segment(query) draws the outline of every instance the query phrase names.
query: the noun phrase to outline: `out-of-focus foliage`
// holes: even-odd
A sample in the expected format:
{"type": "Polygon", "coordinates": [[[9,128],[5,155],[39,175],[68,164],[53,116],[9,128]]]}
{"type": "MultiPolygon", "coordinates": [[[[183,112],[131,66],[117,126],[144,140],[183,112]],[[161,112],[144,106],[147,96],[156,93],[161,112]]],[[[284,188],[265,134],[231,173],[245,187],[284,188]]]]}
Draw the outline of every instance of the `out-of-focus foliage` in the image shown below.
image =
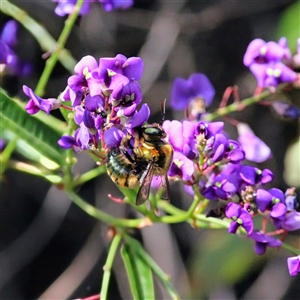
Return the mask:
{"type": "Polygon", "coordinates": [[[297,39],[299,38],[300,26],[300,1],[297,1],[284,10],[282,13],[278,23],[277,34],[278,39],[283,36],[287,38],[290,47],[294,54],[296,52],[297,44],[297,39]]]}

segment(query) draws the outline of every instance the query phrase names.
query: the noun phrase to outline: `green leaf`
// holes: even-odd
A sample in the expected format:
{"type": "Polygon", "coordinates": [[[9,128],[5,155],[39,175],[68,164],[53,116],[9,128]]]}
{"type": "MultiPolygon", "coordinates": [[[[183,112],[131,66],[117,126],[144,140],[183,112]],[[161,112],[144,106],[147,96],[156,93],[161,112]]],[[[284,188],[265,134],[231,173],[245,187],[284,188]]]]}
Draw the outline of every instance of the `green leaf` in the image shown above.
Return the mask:
{"type": "MultiPolygon", "coordinates": [[[[144,249],[140,243],[136,240],[132,238],[127,235],[128,236],[124,236],[129,245],[130,244],[132,249],[134,249],[135,255],[134,257],[138,257],[141,261],[151,269],[154,274],[158,277],[160,281],[168,292],[170,296],[170,299],[174,299],[175,300],[180,299],[180,298],[177,292],[172,285],[170,276],[165,273],[157,264],[152,258],[144,249]]],[[[151,299],[155,299],[153,298],[148,298],[151,299]]]]}
{"type": "Polygon", "coordinates": [[[124,262],[128,278],[131,291],[134,300],[135,299],[142,299],[142,294],[140,289],[139,288],[139,284],[137,275],[136,270],[134,265],[134,261],[131,253],[129,245],[125,244],[124,244],[121,249],[121,255],[124,262]]]}
{"type": "MultiPolygon", "coordinates": [[[[138,249],[133,248],[131,244],[124,244],[121,250],[121,253],[126,269],[131,290],[134,299],[155,299],[152,272],[149,266],[138,254],[138,249]]],[[[138,247],[143,247],[138,243],[137,243],[138,247]]]]}
{"type": "MultiPolygon", "coordinates": [[[[61,136],[52,128],[38,119],[31,116],[14,100],[6,95],[2,89],[0,89],[0,114],[1,122],[0,126],[2,131],[7,129],[27,143],[42,155],[51,160],[61,165],[65,163],[64,157],[67,152],[58,146],[57,142],[61,136]]],[[[46,114],[44,118],[47,118],[46,114]]]]}
{"type": "Polygon", "coordinates": [[[297,52],[296,51],[297,39],[300,38],[300,1],[297,1],[288,7],[282,14],[278,24],[277,37],[279,38],[283,37],[283,36],[287,38],[289,45],[289,46],[293,53],[297,52]]]}

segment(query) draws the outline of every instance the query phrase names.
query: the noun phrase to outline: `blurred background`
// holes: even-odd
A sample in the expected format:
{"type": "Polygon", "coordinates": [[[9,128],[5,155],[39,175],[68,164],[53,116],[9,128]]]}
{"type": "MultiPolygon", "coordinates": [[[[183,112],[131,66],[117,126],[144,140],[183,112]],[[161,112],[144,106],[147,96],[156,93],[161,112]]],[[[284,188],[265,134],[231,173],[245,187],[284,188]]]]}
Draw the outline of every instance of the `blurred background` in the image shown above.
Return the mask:
{"type": "MultiPolygon", "coordinates": [[[[216,88],[216,96],[209,112],[218,107],[224,91],[228,86],[238,85],[241,99],[253,94],[256,86],[255,80],[243,63],[243,56],[248,45],[254,38],[277,41],[282,35],[293,36],[286,20],[298,10],[298,21],[290,17],[291,24],[298,24],[298,36],[289,41],[292,51],[296,51],[296,38],[300,36],[300,2],[291,0],[271,1],[199,1],[135,0],[134,7],[126,11],[105,12],[99,3],[93,3],[91,13],[79,19],[66,45],[77,61],[87,54],[94,56],[97,60],[101,57],[112,57],[120,53],[128,57],[140,56],[145,64],[143,76],[140,82],[143,92],[143,102],[149,104],[151,111],[151,121],[160,121],[160,99],[169,99],[172,82],[177,76],[188,78],[194,71],[206,74],[216,88]]],[[[66,195],[42,179],[8,169],[3,176],[1,186],[1,216],[0,220],[1,240],[1,262],[0,299],[66,299],[83,298],[99,293],[109,242],[107,234],[109,228],[104,224],[93,219],[69,201],[66,195]]],[[[288,274],[286,259],[290,254],[285,250],[268,249],[264,256],[255,255],[252,241],[228,234],[225,230],[201,230],[184,223],[173,225],[158,224],[131,233],[143,243],[150,254],[171,277],[182,299],[296,299],[300,294],[300,277],[291,278],[288,274]]],[[[299,196],[300,169],[298,179],[290,181],[288,165],[298,165],[287,156],[288,150],[299,136],[299,125],[297,121],[283,120],[268,108],[256,105],[231,115],[236,119],[250,124],[254,132],[272,149],[273,158],[257,167],[270,169],[276,174],[272,186],[284,190],[298,181],[297,191],[299,196]]],[[[27,100],[22,91],[23,84],[34,89],[44,66],[41,49],[30,33],[20,26],[18,32],[18,43],[15,49],[21,60],[31,63],[31,76],[20,76],[7,74],[1,78],[1,85],[12,96],[27,100]]],[[[106,173],[81,187],[80,194],[90,203],[116,216],[136,217],[137,213],[128,206],[114,203],[107,197],[108,192],[117,197],[121,195],[106,173]]],[[[64,25],[65,19],[54,14],[55,3],[48,1],[10,1],[20,7],[41,24],[57,39],[64,25]]],[[[130,292],[122,259],[116,256],[108,299],[130,299],[130,292]]],[[[47,86],[45,98],[58,96],[64,89],[70,74],[58,63],[47,86]]],[[[184,193],[181,184],[172,184],[171,197],[173,205],[187,209],[192,200],[184,193]]],[[[88,155],[80,153],[73,172],[82,173],[97,166],[88,155]]],[[[170,110],[167,103],[167,119],[184,119],[184,113],[170,110]]],[[[286,242],[299,247],[299,232],[289,233],[286,242]]],[[[300,105],[300,91],[292,91],[286,97],[294,103],[300,105]]],[[[162,288],[157,284],[157,299],[169,299],[162,288]]],[[[226,124],[226,130],[233,139],[237,138],[236,128],[226,124]]],[[[10,19],[1,13],[0,28],[10,19]]],[[[19,160],[25,160],[21,153],[15,152],[14,157],[19,160]]]]}

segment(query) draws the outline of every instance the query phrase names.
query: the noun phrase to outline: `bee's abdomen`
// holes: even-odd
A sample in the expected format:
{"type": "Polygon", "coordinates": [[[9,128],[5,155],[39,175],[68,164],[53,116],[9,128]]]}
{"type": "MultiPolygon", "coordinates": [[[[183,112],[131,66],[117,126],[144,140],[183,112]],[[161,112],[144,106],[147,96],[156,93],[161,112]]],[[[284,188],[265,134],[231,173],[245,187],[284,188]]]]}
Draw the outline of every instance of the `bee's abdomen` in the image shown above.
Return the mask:
{"type": "Polygon", "coordinates": [[[115,183],[123,187],[133,188],[137,186],[141,177],[143,173],[143,166],[134,164],[121,152],[119,148],[116,148],[107,154],[107,161],[106,165],[108,174],[115,183]]]}

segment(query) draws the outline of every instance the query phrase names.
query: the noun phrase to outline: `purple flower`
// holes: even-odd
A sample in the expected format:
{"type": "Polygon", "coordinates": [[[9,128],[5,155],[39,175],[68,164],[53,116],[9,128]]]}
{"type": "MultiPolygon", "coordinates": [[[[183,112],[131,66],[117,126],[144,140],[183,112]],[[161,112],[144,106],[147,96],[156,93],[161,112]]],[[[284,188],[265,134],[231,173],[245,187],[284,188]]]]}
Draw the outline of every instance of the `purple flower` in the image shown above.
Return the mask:
{"type": "Polygon", "coordinates": [[[253,230],[253,221],[251,215],[238,204],[231,202],[227,205],[225,213],[227,217],[233,220],[230,225],[228,232],[233,233],[235,234],[239,226],[241,226],[246,230],[247,234],[251,234],[253,230]]]}
{"type": "Polygon", "coordinates": [[[87,80],[92,78],[91,73],[94,70],[98,68],[98,64],[95,58],[89,55],[85,56],[75,65],[74,70],[76,74],[77,75],[70,76],[68,80],[68,85],[72,90],[76,92],[78,91],[82,91],[82,89],[88,87],[88,83],[87,80]]]}
{"type": "Polygon", "coordinates": [[[184,181],[188,181],[192,179],[192,176],[194,172],[195,166],[193,162],[180,152],[178,151],[174,151],[173,156],[173,160],[170,167],[168,174],[170,176],[177,176],[183,180],[184,181]]]}
{"type": "Polygon", "coordinates": [[[102,5],[104,10],[108,12],[109,12],[116,9],[127,9],[131,7],[133,5],[134,1],[132,0],[98,0],[102,5]]]}
{"type": "Polygon", "coordinates": [[[259,255],[261,255],[265,253],[267,247],[278,247],[282,245],[282,242],[272,237],[259,232],[260,231],[252,231],[252,233],[248,234],[248,237],[254,240],[255,242],[254,251],[259,255]]]}
{"type": "Polygon", "coordinates": [[[85,109],[91,112],[94,112],[99,113],[103,111],[104,111],[104,100],[102,96],[98,95],[92,96],[89,94],[85,97],[84,104],[85,109]]]}
{"type": "Polygon", "coordinates": [[[215,174],[211,174],[212,180],[212,182],[205,187],[202,191],[202,195],[206,198],[210,200],[219,200],[217,199],[228,200],[237,190],[237,185],[238,183],[237,176],[221,174],[215,176],[215,174]]]}
{"type": "Polygon", "coordinates": [[[12,74],[23,75],[28,75],[31,70],[31,66],[27,63],[20,62],[19,58],[18,58],[13,49],[17,43],[17,31],[18,25],[15,20],[9,20],[5,25],[1,33],[0,40],[0,64],[4,64],[9,72],[12,74]]]}
{"type": "Polygon", "coordinates": [[[251,161],[259,163],[263,162],[268,159],[269,159],[271,155],[271,151],[269,147],[260,139],[256,136],[249,126],[245,123],[238,123],[237,128],[239,135],[238,141],[239,141],[245,152],[245,158],[251,161]]]}
{"type": "Polygon", "coordinates": [[[92,144],[93,142],[92,135],[87,127],[85,125],[83,121],[80,125],[80,127],[76,130],[74,135],[76,143],[80,146],[82,150],[88,149],[91,143],[92,144]]]}
{"type": "Polygon", "coordinates": [[[0,138],[0,152],[2,152],[5,148],[7,144],[7,142],[2,138],[0,138]]]}
{"type": "Polygon", "coordinates": [[[84,110],[83,119],[83,124],[84,124],[86,128],[88,128],[90,134],[95,135],[97,132],[97,130],[95,126],[95,118],[88,110],[84,110]]]}
{"type": "Polygon", "coordinates": [[[224,123],[222,122],[211,122],[209,123],[204,121],[200,121],[196,126],[195,133],[197,137],[197,140],[201,141],[201,140],[205,139],[207,140],[217,134],[222,132],[224,127],[224,123]]]}
{"type": "Polygon", "coordinates": [[[23,91],[27,96],[31,98],[27,104],[26,104],[25,108],[29,114],[34,114],[41,110],[45,111],[48,115],[52,109],[53,110],[58,109],[61,105],[60,101],[54,98],[44,99],[39,97],[28,87],[24,85],[23,86],[23,91]]]}
{"type": "MultiPolygon", "coordinates": [[[[133,0],[98,0],[102,5],[103,9],[108,12],[118,9],[126,9],[130,8],[133,4],[133,0]]],[[[55,13],[60,16],[63,16],[71,14],[74,10],[77,0],[51,0],[58,3],[57,7],[55,9],[55,13]]],[[[94,0],[86,0],[83,4],[79,13],[79,15],[84,15],[88,14],[91,8],[91,3],[96,1],[94,0]]]]}
{"type": "Polygon", "coordinates": [[[131,109],[136,107],[135,103],[132,107],[127,108],[122,108],[118,111],[117,115],[120,119],[124,127],[129,128],[127,129],[132,129],[139,126],[143,125],[148,119],[150,115],[150,109],[148,105],[144,103],[139,111],[131,109]]]}
{"type": "MultiPolygon", "coordinates": [[[[51,0],[54,2],[58,2],[58,4],[56,8],[55,9],[55,13],[59,16],[63,16],[68,15],[74,12],[75,6],[77,2],[77,0],[51,0]]],[[[92,4],[93,0],[87,0],[89,1],[84,1],[84,2],[79,13],[79,15],[85,15],[89,13],[91,6],[91,2],[92,4]]]]}
{"type": "Polygon", "coordinates": [[[296,276],[299,272],[300,274],[300,255],[296,256],[287,258],[287,263],[290,276],[296,276]]]}
{"type": "Polygon", "coordinates": [[[300,213],[296,211],[291,211],[293,212],[289,212],[286,214],[284,219],[279,220],[279,222],[276,222],[276,228],[282,228],[288,231],[294,231],[300,229],[300,213]]]}
{"type": "Polygon", "coordinates": [[[245,156],[244,150],[240,146],[237,142],[232,140],[228,140],[226,136],[222,133],[218,133],[206,140],[206,144],[203,150],[203,152],[208,159],[207,165],[211,165],[214,163],[224,164],[231,163],[236,164],[243,160],[245,156]]]}
{"type": "Polygon", "coordinates": [[[84,94],[81,90],[77,91],[76,92],[72,90],[69,86],[67,86],[64,91],[60,94],[59,99],[62,101],[71,101],[73,107],[75,107],[81,105],[81,102],[83,98],[84,94]]]}
{"type": "Polygon", "coordinates": [[[17,22],[13,20],[10,20],[5,24],[1,33],[0,40],[1,51],[0,54],[0,63],[4,65],[14,74],[18,73],[18,69],[19,61],[17,56],[13,50],[13,47],[16,45],[17,41],[16,32],[17,34],[17,22]]]}
{"type": "MultiPolygon", "coordinates": [[[[80,152],[81,150],[85,150],[89,148],[90,148],[90,144],[93,144],[92,134],[89,132],[89,128],[85,126],[84,122],[81,122],[80,127],[75,131],[74,136],[74,137],[68,135],[64,136],[62,136],[60,140],[58,142],[59,146],[65,149],[68,149],[73,148],[76,152],[80,152]]],[[[96,132],[95,138],[97,139],[99,138],[97,133],[96,132]]]]}
{"type": "Polygon", "coordinates": [[[74,120],[77,125],[80,125],[83,121],[84,108],[81,106],[76,106],[74,109],[75,112],[74,116],[74,120]]]}
{"type": "Polygon", "coordinates": [[[276,87],[282,83],[293,83],[297,78],[297,73],[295,72],[285,65],[283,63],[279,62],[274,63],[272,62],[273,63],[263,64],[258,64],[256,63],[251,65],[250,68],[251,71],[256,78],[258,82],[258,86],[263,87],[271,87],[269,86],[276,87]]]}
{"type": "Polygon", "coordinates": [[[116,127],[114,126],[104,131],[104,138],[105,144],[110,150],[119,146],[123,137],[124,137],[124,133],[116,127]]]}
{"type": "Polygon", "coordinates": [[[209,106],[211,103],[215,93],[214,89],[208,78],[203,74],[199,73],[195,73],[190,76],[188,80],[181,78],[176,78],[174,81],[171,93],[171,100],[170,104],[173,109],[179,110],[183,110],[187,108],[191,102],[195,102],[190,111],[191,115],[200,114],[205,111],[205,107],[209,106]],[[194,108],[198,105],[200,100],[200,109],[196,113],[192,112],[193,108],[194,108]]]}
{"type": "MultiPolygon", "coordinates": [[[[211,158],[211,164],[222,160],[223,159],[228,140],[227,139],[225,135],[221,133],[218,133],[206,140],[202,140],[202,144],[206,144],[205,145],[202,152],[207,157],[211,158]]],[[[201,141],[202,137],[201,137],[197,139],[197,140],[201,141]]]]}
{"type": "Polygon", "coordinates": [[[261,170],[257,168],[252,166],[242,165],[239,170],[239,175],[244,184],[250,185],[254,185],[265,184],[273,180],[273,174],[270,170],[266,169],[265,168],[262,172],[261,170]]]}
{"type": "Polygon", "coordinates": [[[7,22],[3,28],[1,35],[1,39],[9,48],[13,48],[17,43],[17,33],[18,25],[16,21],[15,20],[11,20],[7,22]]]}
{"type": "Polygon", "coordinates": [[[267,42],[261,39],[254,39],[249,45],[244,56],[244,65],[249,67],[251,65],[255,63],[260,64],[264,64],[270,62],[276,62],[281,61],[281,59],[285,56],[286,52],[285,48],[281,45],[273,41],[267,42]]]}
{"type": "Polygon", "coordinates": [[[99,62],[99,66],[98,75],[93,74],[94,77],[104,80],[104,82],[107,82],[109,73],[114,72],[126,76],[130,80],[134,79],[139,80],[142,75],[144,65],[142,59],[138,57],[132,57],[128,58],[121,54],[117,54],[115,58],[100,58],[99,62]]]}
{"type": "Polygon", "coordinates": [[[256,203],[258,208],[261,212],[265,212],[267,210],[271,211],[270,212],[270,216],[274,218],[279,218],[285,214],[287,209],[286,210],[286,206],[284,202],[284,195],[282,191],[276,188],[273,188],[268,191],[262,189],[258,189],[256,193],[256,203]]]}
{"type": "Polygon", "coordinates": [[[285,193],[285,202],[288,211],[292,211],[296,210],[297,206],[298,206],[297,199],[295,191],[295,188],[288,188],[285,193]]]}
{"type": "Polygon", "coordinates": [[[188,121],[183,121],[182,123],[176,120],[170,121],[168,120],[164,122],[163,127],[168,137],[169,142],[173,146],[174,150],[183,153],[186,157],[190,159],[194,159],[198,154],[196,148],[195,130],[196,124],[192,122],[188,121]]]}
{"type": "Polygon", "coordinates": [[[239,143],[233,140],[228,140],[225,150],[224,156],[224,160],[225,158],[227,163],[228,162],[235,164],[241,162],[245,157],[245,153],[243,149],[241,147],[239,143]]]}
{"type": "Polygon", "coordinates": [[[122,106],[126,106],[130,105],[134,102],[137,106],[142,100],[142,92],[140,86],[138,82],[134,80],[130,80],[129,83],[124,85],[123,83],[119,84],[119,86],[113,90],[112,94],[111,95],[111,102],[113,106],[117,106],[121,105],[122,106]]]}
{"type": "Polygon", "coordinates": [[[63,148],[64,149],[69,149],[73,147],[76,152],[79,152],[81,148],[80,149],[80,145],[78,145],[74,137],[66,135],[67,136],[62,136],[58,141],[59,146],[63,148]]]}
{"type": "Polygon", "coordinates": [[[286,37],[281,37],[278,42],[278,46],[279,44],[282,48],[284,52],[282,58],[282,62],[283,62],[288,65],[291,65],[292,59],[292,55],[291,51],[288,46],[288,42],[286,37]]]}
{"type": "Polygon", "coordinates": [[[286,38],[281,38],[278,43],[272,41],[267,43],[260,39],[256,39],[251,42],[248,47],[244,57],[244,64],[249,67],[251,71],[256,78],[258,82],[258,87],[277,87],[281,83],[287,82],[291,83],[295,81],[298,75],[289,67],[292,63],[291,53],[288,47],[286,38]]]}
{"type": "Polygon", "coordinates": [[[7,64],[9,60],[9,56],[10,50],[6,43],[1,40],[0,41],[0,63],[1,65],[5,65],[7,64]]]}
{"type": "Polygon", "coordinates": [[[277,101],[272,101],[272,106],[276,113],[281,116],[285,118],[290,118],[296,120],[300,118],[300,108],[294,104],[279,100],[277,101]]]}

